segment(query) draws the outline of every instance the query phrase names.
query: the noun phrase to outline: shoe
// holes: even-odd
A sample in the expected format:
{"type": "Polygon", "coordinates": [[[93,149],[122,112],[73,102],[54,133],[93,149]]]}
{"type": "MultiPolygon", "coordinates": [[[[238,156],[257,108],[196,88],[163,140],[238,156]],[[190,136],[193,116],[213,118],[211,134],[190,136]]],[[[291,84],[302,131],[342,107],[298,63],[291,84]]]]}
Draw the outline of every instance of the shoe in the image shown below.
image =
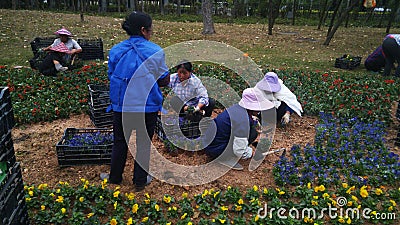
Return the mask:
{"type": "Polygon", "coordinates": [[[58,70],[63,72],[69,69],[68,68],[68,67],[62,67],[58,70]]]}
{"type": "Polygon", "coordinates": [[[234,170],[236,170],[240,171],[244,169],[242,165],[240,163],[231,161],[219,161],[220,164],[228,167],[234,170]]]}
{"type": "Polygon", "coordinates": [[[100,179],[103,181],[105,179],[109,180],[109,173],[100,173],[100,179]]]}
{"type": "Polygon", "coordinates": [[[148,185],[152,182],[153,178],[151,175],[147,175],[147,180],[145,185],[135,185],[135,192],[139,192],[144,190],[146,188],[144,187],[148,185]]]}
{"type": "Polygon", "coordinates": [[[103,182],[104,179],[107,179],[108,182],[112,184],[120,184],[121,182],[122,181],[118,182],[114,182],[109,179],[110,174],[108,173],[100,173],[100,178],[103,182]]]}

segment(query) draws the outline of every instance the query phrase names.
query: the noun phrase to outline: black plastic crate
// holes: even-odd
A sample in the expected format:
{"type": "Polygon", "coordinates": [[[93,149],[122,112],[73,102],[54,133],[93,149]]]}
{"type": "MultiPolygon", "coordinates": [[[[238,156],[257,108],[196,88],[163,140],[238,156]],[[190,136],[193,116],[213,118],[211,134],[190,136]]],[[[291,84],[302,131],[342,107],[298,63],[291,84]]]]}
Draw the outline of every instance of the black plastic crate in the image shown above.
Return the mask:
{"type": "Polygon", "coordinates": [[[37,55],[36,54],[40,48],[44,48],[49,46],[54,42],[55,38],[56,37],[37,37],[31,42],[30,43],[33,54],[33,55],[37,55]]]}
{"type": "Polygon", "coordinates": [[[12,221],[16,213],[18,213],[18,209],[21,205],[25,205],[25,195],[23,187],[23,183],[20,165],[19,163],[16,163],[12,169],[7,181],[4,187],[0,191],[0,220],[5,224],[13,224],[7,221],[12,221]]]}
{"type": "Polygon", "coordinates": [[[10,130],[14,127],[15,123],[10,94],[9,89],[8,87],[0,87],[0,133],[0,137],[8,133],[9,129],[10,130]]]}
{"type": "Polygon", "coordinates": [[[109,86],[107,85],[89,84],[88,87],[89,92],[89,96],[88,103],[94,108],[99,108],[108,107],[111,101],[110,102],[109,91],[109,86]]]}
{"type": "Polygon", "coordinates": [[[338,58],[336,58],[335,65],[336,68],[346,69],[350,70],[354,69],[359,66],[360,66],[362,57],[356,56],[343,55],[342,57],[338,58]]]}
{"type": "Polygon", "coordinates": [[[6,182],[9,170],[15,165],[16,161],[15,153],[11,136],[11,129],[7,134],[2,137],[1,136],[0,145],[0,162],[1,166],[0,166],[3,173],[0,177],[0,191],[3,186],[4,186],[4,182],[6,182]]]}
{"type": "Polygon", "coordinates": [[[29,225],[29,218],[26,204],[23,202],[22,204],[18,205],[17,209],[15,209],[10,218],[5,218],[3,221],[3,225],[29,225]]]}
{"type": "Polygon", "coordinates": [[[83,60],[95,60],[97,59],[104,60],[104,53],[103,46],[103,42],[101,38],[97,39],[79,39],[77,40],[78,44],[82,47],[82,51],[83,52],[79,53],[79,58],[83,60]]]}
{"type": "Polygon", "coordinates": [[[172,117],[168,117],[161,119],[160,115],[157,119],[155,130],[156,135],[162,140],[164,140],[168,139],[168,137],[172,138],[176,135],[177,136],[181,136],[182,134],[186,137],[190,139],[192,139],[199,138],[205,130],[206,128],[207,130],[207,125],[202,125],[201,126],[199,122],[190,122],[181,117],[178,118],[180,119],[176,119],[172,117]]]}
{"type": "Polygon", "coordinates": [[[113,123],[113,114],[111,113],[105,113],[104,115],[100,115],[96,116],[92,110],[89,111],[89,116],[93,125],[99,128],[101,128],[112,127],[113,123]]]}
{"type": "Polygon", "coordinates": [[[110,164],[111,160],[111,155],[113,143],[112,141],[113,135],[112,129],[100,128],[84,128],[80,129],[76,128],[67,128],[64,133],[63,137],[56,145],[56,149],[58,160],[59,166],[71,166],[75,165],[96,164],[110,164]],[[91,140],[97,140],[97,144],[96,142],[90,143],[91,140]],[[109,140],[105,142],[101,139],[106,139],[109,140]]]}

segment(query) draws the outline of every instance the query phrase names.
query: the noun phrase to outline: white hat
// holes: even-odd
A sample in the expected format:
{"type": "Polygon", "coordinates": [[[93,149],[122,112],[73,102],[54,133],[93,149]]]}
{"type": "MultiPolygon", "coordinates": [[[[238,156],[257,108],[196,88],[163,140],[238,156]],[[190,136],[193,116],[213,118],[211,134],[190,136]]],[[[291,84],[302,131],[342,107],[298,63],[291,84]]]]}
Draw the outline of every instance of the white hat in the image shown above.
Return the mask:
{"type": "Polygon", "coordinates": [[[239,102],[240,106],[246,109],[257,111],[262,111],[270,109],[274,107],[274,104],[270,101],[261,95],[262,94],[258,92],[254,89],[252,88],[248,88],[244,90],[242,94],[242,98],[239,102]]]}

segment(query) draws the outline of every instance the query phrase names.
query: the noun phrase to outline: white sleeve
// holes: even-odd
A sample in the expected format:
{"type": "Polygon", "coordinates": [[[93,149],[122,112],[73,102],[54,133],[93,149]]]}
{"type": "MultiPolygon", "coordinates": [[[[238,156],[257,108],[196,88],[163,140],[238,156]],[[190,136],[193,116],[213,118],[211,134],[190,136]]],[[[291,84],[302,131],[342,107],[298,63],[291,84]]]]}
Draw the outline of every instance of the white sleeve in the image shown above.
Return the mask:
{"type": "Polygon", "coordinates": [[[244,138],[234,137],[233,146],[233,153],[238,157],[245,159],[247,159],[251,158],[252,154],[252,148],[248,146],[248,142],[247,138],[244,138]]]}

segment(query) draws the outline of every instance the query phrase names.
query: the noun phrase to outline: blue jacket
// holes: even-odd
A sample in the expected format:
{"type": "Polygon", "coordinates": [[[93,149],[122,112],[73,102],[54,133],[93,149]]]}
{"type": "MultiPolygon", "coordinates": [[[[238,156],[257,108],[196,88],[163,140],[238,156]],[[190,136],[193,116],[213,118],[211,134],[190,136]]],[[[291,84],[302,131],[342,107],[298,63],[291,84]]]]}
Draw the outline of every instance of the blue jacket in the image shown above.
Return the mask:
{"type": "Polygon", "coordinates": [[[168,68],[165,63],[165,54],[161,47],[150,41],[140,36],[131,36],[130,38],[121,42],[113,47],[109,52],[108,71],[108,77],[110,81],[110,91],[111,109],[116,112],[156,112],[161,110],[163,97],[156,80],[164,78],[168,75],[168,68]]]}
{"type": "Polygon", "coordinates": [[[248,114],[246,109],[237,104],[235,104],[224,111],[217,116],[214,120],[216,127],[216,132],[214,126],[210,126],[206,132],[203,141],[203,145],[207,145],[204,152],[212,157],[216,157],[223,153],[226,148],[228,151],[232,151],[232,145],[234,137],[247,138],[249,137],[252,120],[248,114]]]}

